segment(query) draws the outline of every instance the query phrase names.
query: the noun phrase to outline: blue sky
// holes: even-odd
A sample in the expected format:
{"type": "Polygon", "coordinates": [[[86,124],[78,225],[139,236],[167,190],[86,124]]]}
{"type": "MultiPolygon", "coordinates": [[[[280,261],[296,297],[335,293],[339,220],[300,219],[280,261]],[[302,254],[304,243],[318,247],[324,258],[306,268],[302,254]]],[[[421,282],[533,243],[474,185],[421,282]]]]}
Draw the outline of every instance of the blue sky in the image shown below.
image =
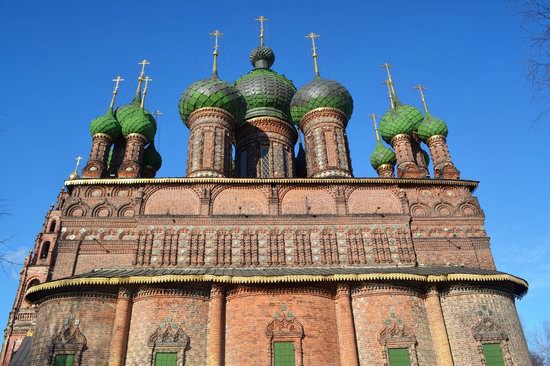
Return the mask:
{"type": "MultiPolygon", "coordinates": [[[[188,133],[177,113],[177,99],[189,84],[210,74],[212,42],[207,34],[218,27],[225,35],[221,42],[219,66],[221,79],[232,81],[250,70],[248,52],[258,44],[258,24],[253,20],[260,15],[268,16],[266,43],[276,51],[274,69],[292,79],[298,88],[313,78],[309,43],[303,36],[312,31],[322,35],[318,42],[321,75],[344,83],[354,97],[355,109],[348,131],[355,176],[375,176],[367,160],[375,144],[369,113],[383,114],[389,106],[383,82],[385,75],[380,65],[386,61],[395,65],[393,78],[401,101],[421,107],[417,91],[412,88],[419,82],[428,87],[426,94],[431,113],[448,121],[450,151],[463,178],[482,181],[476,193],[487,217],[486,226],[498,268],[529,280],[530,293],[517,304],[528,335],[542,320],[550,318],[546,304],[550,303],[550,255],[548,169],[549,120],[535,121],[545,102],[533,100],[526,72],[529,48],[518,7],[514,2],[494,1],[274,1],[106,1],[3,1],[0,7],[1,80],[0,97],[0,153],[1,158],[0,205],[11,214],[0,218],[0,237],[11,238],[0,249],[6,257],[21,264],[41,227],[45,214],[74,165],[74,156],[88,156],[90,144],[88,123],[107,109],[114,77],[121,74],[126,80],[121,86],[118,103],[128,102],[135,90],[139,59],[151,60],[147,73],[153,78],[147,103],[149,110],[161,109],[157,145],[165,160],[159,176],[184,176],[188,133]]],[[[0,272],[0,328],[5,324],[17,288],[19,268],[4,265],[7,273],[0,272]]]]}

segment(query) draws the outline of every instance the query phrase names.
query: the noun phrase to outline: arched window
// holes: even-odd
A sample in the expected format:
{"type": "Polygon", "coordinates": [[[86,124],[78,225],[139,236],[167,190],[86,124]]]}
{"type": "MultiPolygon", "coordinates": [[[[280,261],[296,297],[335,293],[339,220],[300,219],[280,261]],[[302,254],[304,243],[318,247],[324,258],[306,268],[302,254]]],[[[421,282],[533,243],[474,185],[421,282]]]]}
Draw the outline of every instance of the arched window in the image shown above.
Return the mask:
{"type": "Polygon", "coordinates": [[[49,232],[54,232],[56,227],[56,221],[54,221],[56,220],[52,221],[49,228],[49,232]]]}
{"type": "Polygon", "coordinates": [[[47,258],[49,251],[50,246],[50,242],[48,241],[47,241],[42,244],[42,249],[40,255],[40,259],[44,259],[47,258]]]}
{"type": "Polygon", "coordinates": [[[34,286],[38,285],[39,283],[40,285],[40,281],[38,279],[34,279],[30,281],[27,286],[27,290],[34,286]]]}

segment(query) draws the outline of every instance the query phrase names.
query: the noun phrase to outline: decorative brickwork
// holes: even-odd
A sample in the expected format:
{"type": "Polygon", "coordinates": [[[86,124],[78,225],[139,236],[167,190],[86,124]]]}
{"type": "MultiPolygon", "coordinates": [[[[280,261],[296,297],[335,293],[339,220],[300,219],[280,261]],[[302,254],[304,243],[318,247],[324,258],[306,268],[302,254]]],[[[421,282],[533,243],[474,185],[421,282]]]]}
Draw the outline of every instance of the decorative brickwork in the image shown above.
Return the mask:
{"type": "Polygon", "coordinates": [[[419,168],[415,161],[415,156],[414,158],[411,142],[411,136],[406,134],[398,134],[391,139],[391,144],[393,147],[396,155],[397,161],[397,169],[398,177],[403,178],[421,178],[425,176],[419,169],[419,168]]]}
{"type": "Polygon", "coordinates": [[[143,135],[133,133],[126,136],[126,143],[125,148],[124,159],[118,171],[118,177],[123,178],[133,178],[140,177],[141,169],[141,165],[143,158],[144,147],[147,140],[143,135]]]}
{"type": "Polygon", "coordinates": [[[112,138],[105,134],[100,133],[93,135],[92,146],[87,164],[82,171],[82,176],[85,178],[101,178],[106,176],[106,171],[110,149],[112,144],[112,138]]]}
{"type": "Polygon", "coordinates": [[[300,124],[305,136],[307,171],[309,177],[352,177],[351,161],[345,128],[347,122],[347,118],[340,110],[332,108],[318,108],[307,113],[302,119],[300,124]]]}

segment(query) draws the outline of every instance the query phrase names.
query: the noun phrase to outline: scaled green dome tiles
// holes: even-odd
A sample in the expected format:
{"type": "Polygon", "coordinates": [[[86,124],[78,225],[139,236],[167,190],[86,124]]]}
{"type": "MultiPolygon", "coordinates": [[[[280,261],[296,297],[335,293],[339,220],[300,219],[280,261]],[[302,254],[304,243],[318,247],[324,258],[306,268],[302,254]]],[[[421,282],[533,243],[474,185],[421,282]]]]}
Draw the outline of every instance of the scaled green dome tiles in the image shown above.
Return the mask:
{"type": "Polygon", "coordinates": [[[423,119],[422,113],[415,107],[408,105],[399,105],[395,108],[384,114],[380,123],[380,133],[384,140],[389,143],[394,136],[401,134],[412,134],[419,126],[423,119]]]}
{"type": "Polygon", "coordinates": [[[268,47],[262,46],[253,49],[250,54],[250,60],[252,65],[256,67],[265,68],[270,68],[273,64],[275,60],[275,55],[272,49],[268,47]],[[257,62],[262,60],[265,61],[263,64],[257,62]]]}
{"type": "Polygon", "coordinates": [[[240,91],[246,100],[247,107],[245,119],[261,116],[273,116],[291,122],[290,113],[290,103],[296,91],[294,84],[283,75],[277,73],[269,69],[263,69],[257,68],[240,77],[235,83],[236,88],[240,91]]]}
{"type": "Polygon", "coordinates": [[[196,110],[207,107],[213,107],[222,109],[230,113],[239,124],[243,120],[246,109],[246,104],[244,99],[240,92],[233,86],[219,79],[203,79],[191,84],[182,95],[179,102],[179,112],[182,120],[187,126],[187,120],[190,114],[196,110]]]}
{"type": "Polygon", "coordinates": [[[446,123],[442,120],[432,116],[431,114],[427,113],[423,121],[420,125],[418,129],[418,136],[424,141],[428,140],[431,136],[441,135],[446,137],[448,133],[448,127],[446,123]]]}
{"type": "Polygon", "coordinates": [[[156,171],[158,171],[162,165],[162,158],[160,154],[156,149],[154,145],[153,141],[144,149],[143,163],[145,166],[149,166],[153,167],[156,171]]]}
{"type": "Polygon", "coordinates": [[[124,118],[121,122],[123,135],[127,136],[131,134],[139,134],[145,137],[148,141],[152,141],[154,137],[155,133],[155,126],[147,116],[144,110],[140,109],[138,111],[124,118]]]}
{"type": "Polygon", "coordinates": [[[145,109],[141,109],[141,99],[136,96],[131,103],[118,107],[115,112],[116,119],[120,122],[121,125],[124,125],[126,120],[132,119],[145,113],[146,118],[150,121],[152,125],[154,130],[153,135],[156,134],[157,126],[156,121],[151,113],[145,109]]]}
{"type": "Polygon", "coordinates": [[[298,124],[305,114],[317,108],[334,108],[339,110],[344,113],[347,119],[350,120],[353,110],[353,100],[351,95],[347,89],[336,81],[320,79],[315,79],[298,90],[292,99],[291,104],[291,113],[293,121],[298,124]]]}
{"type": "Polygon", "coordinates": [[[390,149],[379,142],[371,155],[370,160],[371,166],[375,169],[384,164],[395,165],[396,161],[396,156],[394,152],[390,149]]]}
{"type": "Polygon", "coordinates": [[[101,116],[92,120],[89,127],[90,133],[93,136],[100,133],[108,135],[113,140],[117,139],[122,134],[121,126],[113,114],[112,109],[109,109],[108,112],[101,116]]]}

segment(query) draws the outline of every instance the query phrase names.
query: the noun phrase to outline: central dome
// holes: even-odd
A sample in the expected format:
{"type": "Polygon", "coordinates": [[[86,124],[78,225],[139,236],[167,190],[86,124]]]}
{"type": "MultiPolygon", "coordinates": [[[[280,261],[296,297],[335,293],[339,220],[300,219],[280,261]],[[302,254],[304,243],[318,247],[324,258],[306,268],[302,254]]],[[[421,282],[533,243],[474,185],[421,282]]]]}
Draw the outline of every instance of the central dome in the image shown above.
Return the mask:
{"type": "Polygon", "coordinates": [[[273,116],[291,123],[290,110],[290,103],[297,89],[292,82],[283,75],[282,75],[268,68],[274,60],[275,56],[272,50],[266,47],[261,47],[253,50],[250,56],[251,61],[255,64],[255,68],[247,74],[242,76],[235,82],[235,86],[245,98],[247,105],[247,109],[245,119],[248,119],[260,116],[273,116]]]}

